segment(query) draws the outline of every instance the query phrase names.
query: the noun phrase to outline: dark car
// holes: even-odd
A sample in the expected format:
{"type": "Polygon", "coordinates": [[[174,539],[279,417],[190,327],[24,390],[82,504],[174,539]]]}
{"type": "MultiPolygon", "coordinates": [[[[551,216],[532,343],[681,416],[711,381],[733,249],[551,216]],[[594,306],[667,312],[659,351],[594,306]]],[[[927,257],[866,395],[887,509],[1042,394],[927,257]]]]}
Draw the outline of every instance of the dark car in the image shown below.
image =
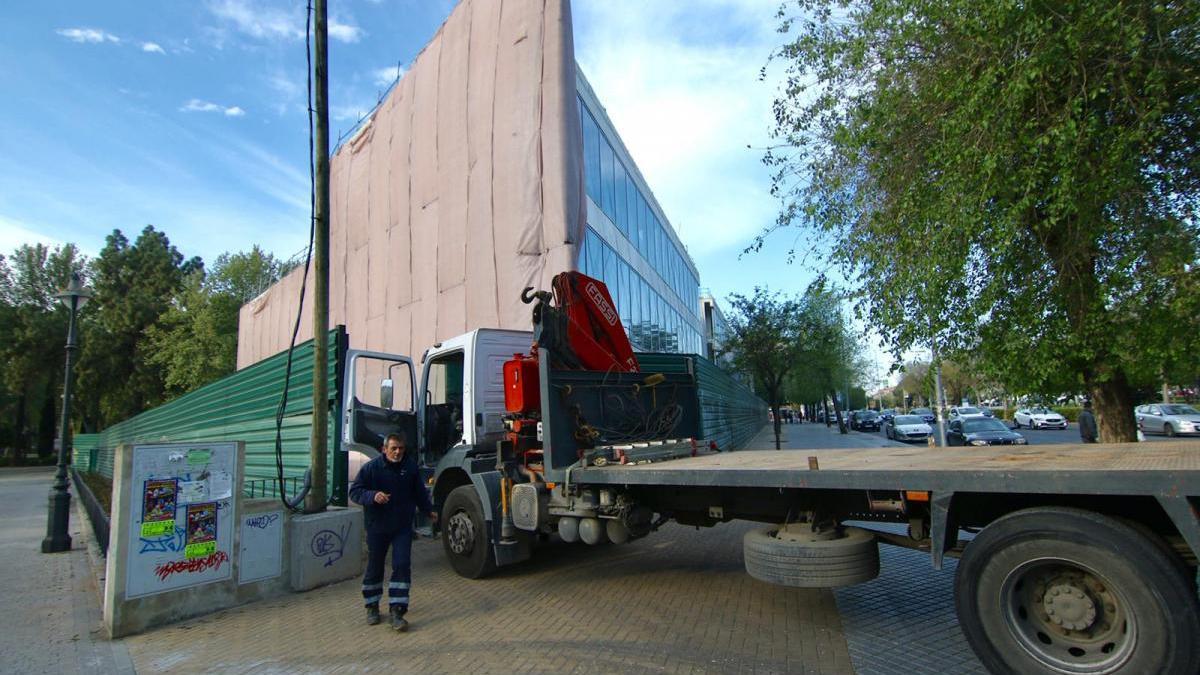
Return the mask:
{"type": "Polygon", "coordinates": [[[853,414],[851,428],[855,430],[864,431],[870,430],[873,431],[880,431],[882,420],[877,412],[873,410],[863,410],[857,411],[853,414]]]}
{"type": "Polygon", "coordinates": [[[935,415],[931,409],[926,407],[920,407],[911,409],[908,414],[920,416],[924,421],[927,424],[933,425],[936,419],[935,415]]]}
{"type": "Polygon", "coordinates": [[[897,413],[896,409],[892,409],[884,409],[880,411],[880,417],[883,423],[885,423],[893,419],[897,413]]]}
{"type": "Polygon", "coordinates": [[[1022,435],[1011,430],[1002,421],[992,418],[979,417],[952,420],[949,424],[946,436],[947,445],[972,446],[999,445],[1024,445],[1028,442],[1022,435]]]}

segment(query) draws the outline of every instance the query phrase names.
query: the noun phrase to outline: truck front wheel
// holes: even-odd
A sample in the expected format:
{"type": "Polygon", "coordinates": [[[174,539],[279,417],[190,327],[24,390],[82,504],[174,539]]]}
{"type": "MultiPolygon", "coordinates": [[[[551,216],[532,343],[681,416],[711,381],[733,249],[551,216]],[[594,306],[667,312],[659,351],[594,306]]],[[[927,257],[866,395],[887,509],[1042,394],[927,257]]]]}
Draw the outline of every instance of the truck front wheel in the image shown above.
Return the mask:
{"type": "Polygon", "coordinates": [[[956,609],[965,637],[990,672],[1051,673],[1195,673],[1200,671],[1200,601],[1173,554],[1137,529],[1117,520],[1081,509],[1046,507],[1014,512],[990,524],[966,547],[956,573],[956,609]]]}
{"type": "Polygon", "coordinates": [[[442,541],[445,554],[456,573],[466,578],[477,579],[488,575],[495,570],[495,557],[488,534],[488,524],[483,515],[482,506],[475,488],[471,485],[462,485],[451,491],[444,502],[439,520],[442,526],[442,541]]]}

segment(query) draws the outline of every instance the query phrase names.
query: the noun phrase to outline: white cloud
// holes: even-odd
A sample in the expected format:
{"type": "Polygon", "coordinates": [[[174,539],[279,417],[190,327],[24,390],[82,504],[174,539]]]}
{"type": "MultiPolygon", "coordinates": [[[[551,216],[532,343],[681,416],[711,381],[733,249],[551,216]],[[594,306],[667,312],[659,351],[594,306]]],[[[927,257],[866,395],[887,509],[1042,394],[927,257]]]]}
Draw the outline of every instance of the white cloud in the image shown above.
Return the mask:
{"type": "Polygon", "coordinates": [[[25,244],[33,245],[39,243],[53,248],[62,245],[64,241],[45,233],[46,228],[30,224],[21,220],[0,215],[0,255],[8,256],[12,251],[25,244]]]}
{"type": "Polygon", "coordinates": [[[94,28],[69,28],[56,30],[57,34],[70,40],[79,43],[101,44],[106,42],[111,43],[121,43],[120,38],[103,30],[94,28]]]}
{"type": "Polygon", "coordinates": [[[341,22],[335,19],[329,19],[327,26],[328,35],[333,39],[346,43],[357,43],[366,32],[357,26],[350,24],[341,22]]]}
{"type": "Polygon", "coordinates": [[[232,117],[239,117],[245,115],[245,111],[238,106],[224,106],[199,99],[191,99],[178,109],[182,112],[217,112],[232,117]]]}
{"type": "Polygon", "coordinates": [[[165,50],[158,44],[153,42],[142,42],[141,47],[142,51],[149,53],[165,54],[165,50]]]}
{"type": "Polygon", "coordinates": [[[391,67],[379,68],[371,71],[371,75],[374,85],[381,87],[388,87],[395,81],[404,75],[406,71],[402,66],[389,66],[391,67]]]}
{"type": "Polygon", "coordinates": [[[767,144],[775,84],[759,81],[759,72],[780,40],[771,4],[756,0],[696,0],[690,3],[646,3],[635,0],[579,0],[573,4],[576,58],[652,190],[694,256],[739,247],[775,219],[777,204],[769,194],[769,172],[761,164],[762,148],[767,144]]]}
{"type": "Polygon", "coordinates": [[[368,104],[360,101],[349,105],[330,105],[330,115],[333,120],[338,121],[352,121],[356,122],[373,110],[375,106],[374,101],[368,104]]]}
{"type": "Polygon", "coordinates": [[[209,10],[217,17],[231,24],[239,31],[254,38],[267,40],[282,39],[291,40],[304,38],[304,5],[298,3],[295,7],[295,11],[286,11],[274,8],[258,6],[246,0],[216,0],[208,5],[209,10]]]}

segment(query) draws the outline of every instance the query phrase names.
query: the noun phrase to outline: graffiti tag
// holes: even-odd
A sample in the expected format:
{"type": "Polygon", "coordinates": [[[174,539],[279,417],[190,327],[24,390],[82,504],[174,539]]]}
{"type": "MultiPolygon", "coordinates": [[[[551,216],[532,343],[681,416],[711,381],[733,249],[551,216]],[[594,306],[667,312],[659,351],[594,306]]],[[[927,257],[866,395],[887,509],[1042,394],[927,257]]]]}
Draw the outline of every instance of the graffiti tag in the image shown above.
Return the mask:
{"type": "Polygon", "coordinates": [[[279,513],[270,513],[247,518],[244,524],[248,527],[262,529],[266,529],[279,518],[279,513]]]}
{"type": "Polygon", "coordinates": [[[183,550],[185,546],[186,533],[184,529],[177,526],[173,534],[168,533],[157,537],[147,538],[139,537],[141,548],[138,554],[153,553],[163,553],[178,552],[183,550]]]}
{"type": "Polygon", "coordinates": [[[326,558],[325,567],[331,566],[344,555],[345,541],[350,525],[346,524],[337,532],[330,530],[321,530],[314,535],[310,547],[314,557],[326,558]]]}
{"type": "Polygon", "coordinates": [[[185,573],[198,573],[213,569],[219,569],[222,564],[229,561],[229,555],[223,551],[217,551],[205,557],[186,560],[165,562],[157,565],[154,571],[160,581],[165,581],[174,574],[185,573]]]}

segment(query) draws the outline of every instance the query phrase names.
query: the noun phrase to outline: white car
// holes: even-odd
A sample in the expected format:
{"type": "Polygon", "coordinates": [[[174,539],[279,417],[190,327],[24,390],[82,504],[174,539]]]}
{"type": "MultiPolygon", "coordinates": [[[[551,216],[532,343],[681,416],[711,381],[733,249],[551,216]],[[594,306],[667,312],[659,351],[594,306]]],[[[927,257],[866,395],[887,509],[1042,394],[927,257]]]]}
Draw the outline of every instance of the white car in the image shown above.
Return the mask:
{"type": "Polygon", "coordinates": [[[987,413],[977,408],[968,406],[950,407],[949,414],[949,420],[964,419],[979,419],[988,417],[987,413]]]}
{"type": "Polygon", "coordinates": [[[1044,407],[1020,408],[1014,414],[1014,421],[1017,427],[1027,426],[1031,429],[1051,428],[1056,429],[1067,429],[1068,421],[1059,413],[1044,407]]]}
{"type": "Polygon", "coordinates": [[[1170,437],[1179,434],[1200,434],[1200,412],[1191,406],[1182,404],[1160,404],[1139,405],[1135,410],[1138,427],[1144,432],[1162,433],[1170,437]]]}

